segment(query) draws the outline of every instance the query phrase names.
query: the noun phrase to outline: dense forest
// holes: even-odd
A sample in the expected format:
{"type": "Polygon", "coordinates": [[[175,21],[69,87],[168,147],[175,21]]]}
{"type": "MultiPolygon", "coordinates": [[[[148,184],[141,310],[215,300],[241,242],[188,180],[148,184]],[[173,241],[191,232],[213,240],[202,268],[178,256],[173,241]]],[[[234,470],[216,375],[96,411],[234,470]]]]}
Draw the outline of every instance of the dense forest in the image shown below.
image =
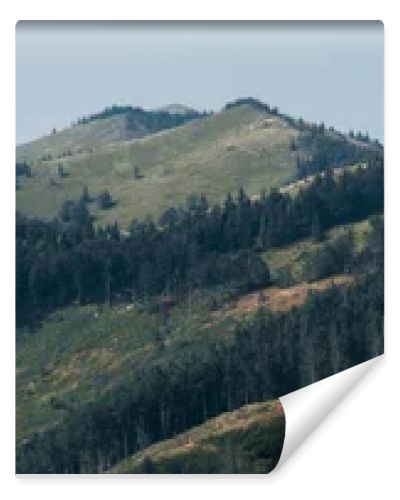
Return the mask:
{"type": "Polygon", "coordinates": [[[210,206],[204,196],[191,196],[184,207],[170,208],[163,213],[157,222],[150,218],[143,221],[132,220],[128,233],[121,234],[117,224],[96,228],[88,207],[88,194],[85,190],[82,197],[78,202],[67,201],[61,209],[59,216],[50,222],[30,218],[17,214],[16,227],[16,253],[17,261],[16,294],[17,322],[19,326],[30,324],[55,308],[74,303],[107,302],[126,300],[148,300],[159,295],[179,297],[193,289],[223,284],[243,292],[256,289],[270,282],[268,269],[260,258],[259,251],[281,246],[308,236],[321,240],[326,229],[339,224],[363,219],[383,210],[383,163],[374,160],[365,168],[361,167],[353,172],[345,172],[336,180],[331,170],[316,176],[313,182],[294,196],[273,190],[268,194],[263,193],[259,199],[251,200],[242,189],[234,199],[230,194],[223,204],[210,206]]]}

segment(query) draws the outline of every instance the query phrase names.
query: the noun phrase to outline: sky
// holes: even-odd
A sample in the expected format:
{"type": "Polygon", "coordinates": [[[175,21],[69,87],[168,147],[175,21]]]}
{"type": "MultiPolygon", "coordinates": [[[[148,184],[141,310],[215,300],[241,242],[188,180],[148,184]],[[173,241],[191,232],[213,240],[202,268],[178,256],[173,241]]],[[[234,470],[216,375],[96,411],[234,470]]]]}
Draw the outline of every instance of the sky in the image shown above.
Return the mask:
{"type": "Polygon", "coordinates": [[[346,131],[350,130],[366,132],[383,142],[384,42],[383,24],[379,22],[238,22],[234,23],[120,22],[18,22],[16,29],[16,89],[17,145],[49,133],[53,127],[59,129],[67,126],[80,117],[99,111],[113,104],[128,104],[150,109],[173,103],[182,103],[200,110],[219,110],[228,102],[241,97],[255,97],[287,114],[318,122],[346,131]]]}

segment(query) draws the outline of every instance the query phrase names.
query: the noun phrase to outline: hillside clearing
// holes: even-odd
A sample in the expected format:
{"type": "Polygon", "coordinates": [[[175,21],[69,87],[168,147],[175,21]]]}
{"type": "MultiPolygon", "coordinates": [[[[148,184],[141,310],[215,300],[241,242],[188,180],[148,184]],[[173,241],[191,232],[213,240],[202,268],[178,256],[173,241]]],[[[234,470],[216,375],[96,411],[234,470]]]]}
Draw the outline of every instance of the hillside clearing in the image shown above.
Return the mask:
{"type": "Polygon", "coordinates": [[[258,310],[262,305],[262,294],[265,299],[265,305],[268,310],[272,312],[285,312],[290,310],[291,308],[303,305],[308,297],[309,293],[320,293],[333,286],[342,286],[351,284],[354,280],[354,276],[342,274],[323,279],[310,283],[303,283],[287,288],[281,288],[271,287],[241,296],[237,301],[216,313],[216,315],[225,315],[223,316],[250,314],[258,310]]]}

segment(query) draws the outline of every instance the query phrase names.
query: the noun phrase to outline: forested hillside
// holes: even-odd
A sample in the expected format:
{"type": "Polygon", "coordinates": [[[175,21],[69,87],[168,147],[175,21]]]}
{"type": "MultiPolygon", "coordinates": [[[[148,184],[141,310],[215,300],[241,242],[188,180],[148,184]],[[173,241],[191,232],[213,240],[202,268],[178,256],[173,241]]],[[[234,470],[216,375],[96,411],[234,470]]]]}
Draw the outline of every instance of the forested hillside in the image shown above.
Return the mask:
{"type": "MultiPolygon", "coordinates": [[[[316,172],[313,179],[294,191],[266,190],[254,199],[243,189],[217,203],[200,194],[189,196],[185,204],[171,206],[155,218],[140,219],[131,214],[131,222],[123,232],[117,223],[105,225],[94,222],[89,191],[83,192],[80,198],[63,203],[57,216],[49,221],[17,214],[17,472],[48,473],[124,471],[127,463],[117,464],[140,451],[203,424],[203,430],[213,428],[213,418],[227,411],[234,420],[236,410],[246,404],[271,400],[382,353],[383,346],[383,154],[367,147],[367,157],[351,158],[364,164],[336,175],[332,168],[308,166],[307,173],[316,172]],[[272,306],[277,293],[284,288],[286,292],[279,295],[279,307],[272,306]],[[248,302],[257,296],[256,307],[244,307],[248,302]],[[297,285],[306,290],[299,299],[297,285]]],[[[223,471],[235,466],[220,461],[226,445],[233,446],[245,467],[254,470],[259,456],[239,447],[247,442],[244,433],[242,445],[218,436],[210,464],[223,471]]],[[[147,460],[135,462],[141,472],[168,471],[170,466],[185,471],[183,461],[160,461],[154,447],[147,460]]],[[[195,460],[203,444],[211,445],[207,433],[188,460],[195,460]]],[[[180,437],[166,448],[175,449],[180,437]]],[[[269,470],[264,454],[263,471],[269,470]]],[[[276,442],[271,457],[278,455],[276,442]]]]}
{"type": "Polygon", "coordinates": [[[333,226],[363,219],[383,210],[383,165],[379,162],[372,162],[368,167],[345,173],[336,180],[332,173],[316,177],[312,183],[295,197],[274,190],[252,201],[242,189],[235,200],[230,194],[223,204],[210,206],[205,196],[193,196],[188,199],[186,207],[167,209],[156,222],[149,218],[143,221],[132,219],[128,235],[121,235],[117,223],[95,229],[86,198],[64,204],[58,217],[50,223],[17,215],[17,304],[18,318],[23,322],[28,322],[43,313],[71,303],[104,302],[109,303],[113,300],[148,300],[160,294],[178,297],[188,293],[193,288],[228,284],[239,290],[246,291],[268,284],[270,276],[258,253],[310,236],[316,240],[322,239],[325,230],[333,226]]]}

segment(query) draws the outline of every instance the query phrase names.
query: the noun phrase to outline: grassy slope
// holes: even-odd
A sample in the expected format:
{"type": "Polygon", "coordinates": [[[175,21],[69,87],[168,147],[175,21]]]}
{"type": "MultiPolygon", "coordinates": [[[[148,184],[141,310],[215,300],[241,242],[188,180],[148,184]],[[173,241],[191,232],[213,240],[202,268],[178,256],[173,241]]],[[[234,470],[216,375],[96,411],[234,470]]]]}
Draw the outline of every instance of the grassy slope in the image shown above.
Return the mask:
{"type": "MultiPolygon", "coordinates": [[[[87,124],[78,124],[68,128],[59,131],[55,134],[51,134],[40,138],[31,142],[24,144],[18,146],[16,152],[17,161],[28,161],[36,163],[44,154],[50,154],[55,158],[60,155],[69,150],[76,154],[79,149],[83,149],[86,154],[90,149],[94,149],[111,142],[125,140],[142,135],[145,131],[139,128],[134,131],[127,131],[126,117],[119,115],[90,122],[87,124]]],[[[65,158],[58,160],[63,162],[65,158]]]]}
{"type": "Polygon", "coordinates": [[[77,199],[82,191],[82,185],[86,183],[94,196],[107,187],[118,203],[112,210],[99,212],[93,204],[93,212],[101,222],[113,222],[116,218],[124,227],[135,217],[142,217],[149,214],[158,214],[164,209],[172,205],[183,202],[188,195],[195,192],[204,193],[212,200],[220,200],[230,191],[235,192],[241,185],[251,194],[258,195],[261,189],[281,185],[293,179],[295,172],[295,160],[290,148],[291,139],[299,132],[288,127],[282,119],[268,115],[250,106],[243,105],[182,126],[139,139],[105,145],[95,150],[93,154],[84,154],[66,158],[64,162],[69,176],[61,180],[56,179],[57,161],[40,162],[34,166],[32,179],[21,178],[21,188],[17,192],[17,210],[46,217],[55,214],[64,199],[77,199]],[[134,178],[134,166],[139,166],[144,178],[140,180],[134,178]],[[59,186],[50,186],[51,177],[58,181],[59,186]]]}
{"type": "Polygon", "coordinates": [[[214,418],[171,439],[153,445],[122,461],[107,472],[116,474],[151,473],[266,473],[273,469],[278,461],[283,445],[285,430],[285,418],[283,408],[278,400],[269,402],[252,404],[214,418]]]}

